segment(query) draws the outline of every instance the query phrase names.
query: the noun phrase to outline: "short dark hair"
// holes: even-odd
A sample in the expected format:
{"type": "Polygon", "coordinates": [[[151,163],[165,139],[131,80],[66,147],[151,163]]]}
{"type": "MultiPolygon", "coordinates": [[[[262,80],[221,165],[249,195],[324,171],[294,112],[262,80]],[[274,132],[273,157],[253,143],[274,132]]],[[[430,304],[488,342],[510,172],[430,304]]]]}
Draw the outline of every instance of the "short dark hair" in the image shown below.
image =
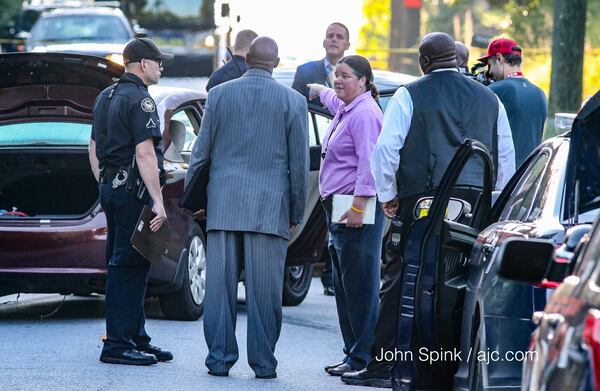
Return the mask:
{"type": "Polygon", "coordinates": [[[333,22],[327,27],[327,31],[331,26],[336,25],[341,27],[345,30],[346,36],[346,38],[349,42],[349,29],[343,24],[339,22],[333,22]]]}
{"type": "MultiPolygon", "coordinates": [[[[505,60],[505,62],[512,66],[517,66],[521,64],[522,62],[522,56],[519,54],[503,54],[503,56],[505,60]]],[[[514,51],[522,52],[522,48],[518,46],[514,46],[512,49],[514,53],[514,51]]]]}
{"type": "Polygon", "coordinates": [[[346,56],[339,60],[337,64],[347,64],[352,70],[358,79],[365,77],[366,79],[365,88],[366,86],[366,91],[370,91],[373,98],[377,99],[379,95],[378,91],[373,81],[373,72],[371,66],[369,62],[365,57],[358,55],[350,55],[346,56]]]}
{"type": "Polygon", "coordinates": [[[241,30],[236,36],[234,46],[234,50],[247,50],[250,46],[253,40],[258,37],[258,34],[252,30],[247,29],[245,30],[241,30]]]}

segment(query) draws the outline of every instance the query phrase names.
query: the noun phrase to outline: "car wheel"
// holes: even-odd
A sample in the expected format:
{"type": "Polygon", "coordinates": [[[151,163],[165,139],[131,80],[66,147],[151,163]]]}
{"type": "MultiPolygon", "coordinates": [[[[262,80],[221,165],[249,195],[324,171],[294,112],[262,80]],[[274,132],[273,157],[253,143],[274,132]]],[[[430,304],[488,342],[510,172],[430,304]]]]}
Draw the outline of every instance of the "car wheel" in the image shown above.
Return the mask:
{"type": "Polygon", "coordinates": [[[315,266],[311,264],[306,264],[302,265],[285,267],[283,290],[283,300],[282,302],[284,306],[297,306],[304,300],[309,290],[312,279],[313,267],[315,266]]]}
{"type": "Polygon", "coordinates": [[[187,256],[182,260],[184,271],[184,280],[181,289],[177,292],[159,296],[160,306],[165,317],[172,320],[195,320],[199,319],[203,311],[203,303],[205,295],[206,259],[206,243],[204,235],[200,227],[194,223],[188,240],[187,251],[187,256]]]}

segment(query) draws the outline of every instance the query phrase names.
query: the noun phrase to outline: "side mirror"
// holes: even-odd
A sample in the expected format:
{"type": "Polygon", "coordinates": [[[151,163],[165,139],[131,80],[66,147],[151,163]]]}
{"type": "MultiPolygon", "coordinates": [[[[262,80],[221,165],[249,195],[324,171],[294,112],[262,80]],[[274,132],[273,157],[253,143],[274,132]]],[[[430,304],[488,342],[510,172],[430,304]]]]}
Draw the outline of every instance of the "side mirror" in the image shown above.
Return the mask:
{"type": "MultiPolygon", "coordinates": [[[[452,221],[456,221],[463,216],[469,215],[471,211],[471,206],[469,202],[456,198],[450,198],[447,206],[445,218],[452,221]]],[[[415,206],[414,213],[415,220],[416,219],[427,216],[430,208],[433,202],[433,197],[425,197],[418,200],[415,206]]]]}
{"type": "Polygon", "coordinates": [[[508,238],[500,247],[498,254],[499,263],[498,274],[500,277],[524,283],[535,284],[541,283],[546,277],[553,260],[554,246],[552,242],[546,240],[534,239],[508,238]]]}

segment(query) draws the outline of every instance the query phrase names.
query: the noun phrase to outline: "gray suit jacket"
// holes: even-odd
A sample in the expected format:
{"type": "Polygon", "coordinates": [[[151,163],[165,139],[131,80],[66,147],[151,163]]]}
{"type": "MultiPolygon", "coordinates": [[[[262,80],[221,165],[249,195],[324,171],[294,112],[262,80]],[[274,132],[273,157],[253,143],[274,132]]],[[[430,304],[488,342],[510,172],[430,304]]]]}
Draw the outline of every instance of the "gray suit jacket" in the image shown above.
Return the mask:
{"type": "Polygon", "coordinates": [[[250,69],[242,77],[214,87],[209,92],[199,135],[194,146],[185,185],[197,170],[209,165],[207,217],[207,230],[242,231],[277,235],[286,239],[290,238],[289,224],[301,224],[304,214],[308,174],[308,151],[309,147],[306,100],[297,92],[275,81],[269,72],[258,69],[250,69]]]}

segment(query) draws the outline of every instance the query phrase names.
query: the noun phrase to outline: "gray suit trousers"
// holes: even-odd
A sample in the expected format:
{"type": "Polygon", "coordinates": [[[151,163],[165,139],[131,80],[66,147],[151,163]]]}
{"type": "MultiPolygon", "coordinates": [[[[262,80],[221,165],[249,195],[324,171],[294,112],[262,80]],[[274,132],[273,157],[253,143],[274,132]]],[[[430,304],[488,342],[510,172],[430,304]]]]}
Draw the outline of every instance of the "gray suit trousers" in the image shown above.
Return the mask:
{"type": "Polygon", "coordinates": [[[211,372],[226,372],[234,365],[238,358],[238,348],[235,333],[237,310],[237,293],[238,279],[241,269],[245,268],[245,281],[247,308],[247,351],[249,364],[257,376],[271,375],[276,369],[277,361],[274,355],[275,346],[280,334],[282,317],[282,294],[285,262],[288,241],[278,236],[251,232],[210,230],[207,236],[206,294],[204,302],[204,334],[209,351],[205,364],[211,372]]]}

